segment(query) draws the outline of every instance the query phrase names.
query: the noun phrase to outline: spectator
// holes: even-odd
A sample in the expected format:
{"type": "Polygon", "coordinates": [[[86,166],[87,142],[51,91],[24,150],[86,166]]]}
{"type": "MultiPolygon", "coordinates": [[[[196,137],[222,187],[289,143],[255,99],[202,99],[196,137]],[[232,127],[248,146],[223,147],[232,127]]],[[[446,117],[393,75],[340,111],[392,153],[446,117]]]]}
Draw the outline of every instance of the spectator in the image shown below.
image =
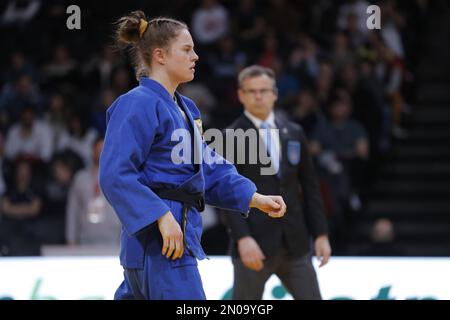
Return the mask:
{"type": "Polygon", "coordinates": [[[357,70],[357,66],[353,64],[347,64],[343,66],[339,74],[337,81],[338,86],[343,88],[351,97],[353,106],[352,115],[362,123],[362,124],[368,132],[370,141],[374,143],[374,149],[378,144],[378,140],[381,134],[380,132],[383,103],[383,99],[376,97],[376,93],[371,86],[367,86],[367,77],[370,76],[371,71],[366,69],[371,66],[366,64],[361,63],[357,70]],[[364,75],[362,70],[364,66],[364,75]]]}
{"type": "Polygon", "coordinates": [[[359,211],[362,207],[361,199],[359,194],[364,182],[366,162],[369,156],[369,145],[366,132],[359,122],[350,118],[351,108],[351,102],[348,96],[342,95],[334,99],[330,107],[330,121],[321,123],[316,129],[313,135],[310,147],[313,154],[317,155],[318,162],[322,171],[322,179],[326,180],[326,185],[330,188],[333,199],[333,207],[330,222],[330,232],[335,243],[342,241],[345,234],[346,222],[346,217],[344,213],[348,207],[354,211],[359,211]]]}
{"type": "Polygon", "coordinates": [[[358,68],[360,72],[357,80],[357,84],[354,88],[352,95],[354,106],[353,114],[356,119],[360,121],[368,132],[370,143],[370,150],[371,158],[380,153],[388,151],[390,144],[390,124],[391,122],[389,110],[389,106],[386,100],[382,83],[375,77],[372,62],[366,60],[359,63],[358,68]]]}
{"type": "Polygon", "coordinates": [[[231,16],[234,17],[233,26],[233,34],[237,35],[238,39],[238,47],[244,49],[253,59],[254,52],[258,52],[262,45],[261,40],[266,32],[267,28],[267,25],[265,20],[261,13],[260,7],[256,5],[255,0],[244,0],[239,2],[236,12],[231,16]]]}
{"type": "Polygon", "coordinates": [[[365,256],[403,256],[404,254],[402,250],[399,249],[395,242],[395,230],[392,221],[386,218],[382,218],[375,221],[372,228],[370,236],[372,242],[359,254],[365,256]]]}
{"type": "Polygon", "coordinates": [[[124,66],[119,66],[113,70],[112,75],[111,83],[111,87],[114,92],[115,95],[120,95],[124,93],[130,89],[132,85],[132,82],[129,68],[128,68],[124,66]]]}
{"type": "Polygon", "coordinates": [[[45,191],[43,207],[43,212],[37,224],[37,228],[39,233],[40,242],[43,244],[65,244],[65,224],[66,208],[69,188],[73,179],[74,172],[76,168],[76,164],[70,154],[71,153],[57,153],[53,158],[50,167],[51,176],[45,184],[44,191],[45,191]]]}
{"type": "Polygon", "coordinates": [[[103,137],[98,137],[92,145],[93,151],[93,158],[92,165],[77,173],[70,188],[67,206],[66,231],[66,240],[68,245],[107,245],[118,246],[121,227],[113,209],[105,198],[99,186],[98,177],[98,164],[100,155],[103,145],[103,137]]]}
{"type": "Polygon", "coordinates": [[[301,88],[301,85],[297,77],[290,72],[284,65],[281,59],[275,59],[272,65],[276,76],[276,80],[278,93],[278,104],[281,108],[286,109],[294,102],[298,93],[301,88]]]}
{"type": "Polygon", "coordinates": [[[380,9],[383,14],[383,27],[380,31],[383,39],[389,49],[398,57],[402,59],[404,58],[404,49],[402,40],[400,34],[400,29],[404,27],[405,23],[405,18],[396,11],[393,0],[388,0],[382,2],[380,9]]]}
{"type": "Polygon", "coordinates": [[[310,86],[318,77],[320,72],[319,49],[316,42],[309,36],[302,34],[300,34],[298,38],[298,43],[292,52],[290,59],[290,67],[295,71],[302,82],[310,86]]]}
{"type": "Polygon", "coordinates": [[[120,63],[119,64],[120,59],[117,54],[110,45],[104,45],[101,51],[101,55],[93,57],[84,67],[84,72],[86,76],[89,80],[88,81],[94,88],[106,89],[110,87],[112,78],[113,71],[119,67],[120,63]]]}
{"type": "Polygon", "coordinates": [[[51,141],[53,146],[58,146],[63,135],[67,130],[67,118],[69,110],[68,109],[65,97],[60,93],[54,92],[49,98],[48,108],[45,114],[44,119],[44,123],[49,127],[51,131],[52,137],[51,141]]]}
{"type": "Polygon", "coordinates": [[[108,108],[113,102],[117,97],[117,96],[113,90],[108,87],[101,92],[100,97],[100,102],[95,103],[92,109],[91,120],[91,124],[94,129],[96,129],[99,135],[104,135],[106,131],[106,112],[108,108]]]}
{"type": "Polygon", "coordinates": [[[224,80],[229,81],[234,78],[238,71],[242,69],[246,64],[247,57],[244,53],[236,49],[235,42],[233,38],[226,36],[218,41],[218,47],[215,53],[208,56],[208,62],[210,69],[215,77],[217,79],[221,82],[224,80]]]}
{"type": "Polygon", "coordinates": [[[98,135],[96,131],[88,126],[88,119],[86,119],[86,115],[80,112],[74,112],[69,116],[68,123],[68,132],[65,132],[61,137],[59,141],[58,150],[60,151],[68,149],[74,152],[82,159],[85,166],[91,165],[92,161],[92,145],[98,135]]]}
{"type": "Polygon", "coordinates": [[[330,94],[333,86],[333,80],[334,74],[333,67],[331,63],[327,61],[322,61],[319,66],[319,72],[318,77],[314,83],[315,88],[318,101],[320,108],[324,111],[326,110],[326,106],[330,98],[330,94]]]}
{"type": "Polygon", "coordinates": [[[35,108],[36,112],[40,113],[42,110],[42,105],[43,99],[38,84],[33,81],[30,75],[26,74],[23,74],[18,77],[13,86],[5,85],[0,96],[0,111],[2,114],[2,123],[5,127],[9,127],[10,124],[17,121],[23,107],[27,105],[32,104],[35,108]]]}
{"type": "Polygon", "coordinates": [[[216,109],[217,103],[217,99],[212,93],[207,86],[200,82],[193,81],[182,85],[180,89],[180,93],[191,98],[196,104],[200,111],[202,115],[202,124],[205,129],[210,128],[212,124],[212,112],[216,109]]]}
{"type": "MultiPolygon", "coordinates": [[[[351,102],[348,96],[344,95],[336,98],[332,103],[330,107],[330,113],[331,117],[330,122],[321,123],[316,130],[312,138],[311,147],[315,154],[325,151],[330,151],[336,156],[337,160],[343,163],[343,165],[349,169],[353,167],[349,164],[359,161],[365,161],[369,156],[369,145],[366,132],[362,125],[356,120],[350,118],[351,110],[351,102]]],[[[362,175],[354,173],[355,188],[358,185],[356,177],[362,175]]]]}
{"type": "Polygon", "coordinates": [[[340,7],[338,17],[338,28],[341,30],[349,29],[349,23],[354,24],[354,30],[361,34],[367,34],[369,30],[368,29],[366,24],[367,18],[367,9],[370,5],[367,1],[363,0],[348,0],[340,7]]]}
{"type": "Polygon", "coordinates": [[[404,66],[401,60],[380,40],[379,46],[377,48],[377,56],[378,58],[375,67],[375,73],[377,77],[383,84],[385,95],[391,109],[392,127],[392,133],[394,137],[402,139],[407,137],[407,132],[401,125],[402,111],[404,107],[404,101],[401,89],[404,73],[404,66]]]}
{"type": "Polygon", "coordinates": [[[322,122],[325,121],[325,116],[320,109],[316,98],[313,92],[309,89],[303,89],[298,95],[296,104],[293,108],[293,120],[300,125],[303,129],[308,139],[310,139],[312,135],[315,128],[321,125],[322,122]]]}
{"type": "Polygon", "coordinates": [[[61,85],[61,83],[72,83],[75,79],[77,66],[77,62],[71,57],[69,50],[66,45],[61,44],[55,47],[53,53],[53,57],[51,61],[43,68],[43,73],[47,81],[50,85],[61,85]]]}
{"type": "Polygon", "coordinates": [[[215,95],[223,98],[225,103],[231,103],[229,104],[237,103],[236,90],[234,78],[238,71],[245,65],[247,58],[244,53],[236,49],[234,39],[230,37],[224,37],[217,42],[217,50],[208,54],[207,59],[206,58],[209,67],[213,81],[210,86],[215,94],[215,95]]]}
{"type": "Polygon", "coordinates": [[[334,37],[334,46],[332,54],[332,59],[336,74],[339,74],[345,65],[354,64],[356,60],[355,53],[350,50],[349,45],[348,37],[342,32],[337,32],[334,37]]]}
{"type": "Polygon", "coordinates": [[[3,79],[5,83],[14,83],[21,75],[25,74],[31,76],[31,79],[36,82],[39,80],[39,74],[32,63],[30,63],[24,53],[20,51],[14,51],[11,57],[10,65],[5,72],[3,79]]]}
{"type": "Polygon", "coordinates": [[[346,33],[349,39],[350,45],[353,49],[353,50],[357,50],[363,46],[366,42],[368,38],[368,30],[366,26],[365,26],[363,30],[360,29],[358,25],[358,18],[356,14],[354,13],[350,13],[347,15],[347,19],[346,28],[342,30],[346,33]]]}
{"type": "Polygon", "coordinates": [[[11,160],[19,156],[27,157],[37,161],[48,162],[52,156],[53,148],[51,130],[45,123],[38,119],[36,117],[34,109],[31,105],[28,105],[23,108],[21,113],[20,122],[11,127],[7,135],[5,146],[5,157],[11,160]]]}
{"type": "Polygon", "coordinates": [[[270,68],[272,68],[275,62],[278,57],[278,41],[274,32],[269,32],[269,34],[268,32],[264,38],[263,47],[263,48],[262,52],[257,60],[257,64],[260,65],[270,68]]]}
{"type": "Polygon", "coordinates": [[[35,186],[33,186],[33,174],[31,164],[28,160],[21,159],[16,162],[15,171],[14,183],[10,185],[1,200],[1,208],[2,216],[0,222],[0,241],[1,255],[15,256],[30,255],[40,255],[40,245],[34,228],[37,217],[41,214],[42,198],[35,190],[35,186]]]}

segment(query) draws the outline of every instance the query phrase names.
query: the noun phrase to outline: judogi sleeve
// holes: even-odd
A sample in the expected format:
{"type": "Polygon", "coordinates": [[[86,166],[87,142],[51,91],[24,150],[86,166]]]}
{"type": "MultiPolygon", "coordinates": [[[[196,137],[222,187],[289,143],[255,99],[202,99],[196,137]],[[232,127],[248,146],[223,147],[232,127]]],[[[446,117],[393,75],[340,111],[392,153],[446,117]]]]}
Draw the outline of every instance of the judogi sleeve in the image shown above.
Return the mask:
{"type": "Polygon", "coordinates": [[[248,216],[250,201],[257,188],[253,182],[239,174],[234,166],[220,155],[216,153],[204,143],[203,145],[205,158],[203,162],[203,170],[205,178],[205,202],[213,206],[234,211],[240,212],[244,217],[248,216]]]}
{"type": "Polygon", "coordinates": [[[142,101],[138,97],[122,96],[110,107],[107,118],[107,127],[103,150],[101,154],[99,175],[101,190],[114,209],[128,234],[133,235],[155,221],[170,209],[150,188],[143,183],[143,178],[139,170],[145,161],[150,151],[159,122],[155,106],[142,101]]]}

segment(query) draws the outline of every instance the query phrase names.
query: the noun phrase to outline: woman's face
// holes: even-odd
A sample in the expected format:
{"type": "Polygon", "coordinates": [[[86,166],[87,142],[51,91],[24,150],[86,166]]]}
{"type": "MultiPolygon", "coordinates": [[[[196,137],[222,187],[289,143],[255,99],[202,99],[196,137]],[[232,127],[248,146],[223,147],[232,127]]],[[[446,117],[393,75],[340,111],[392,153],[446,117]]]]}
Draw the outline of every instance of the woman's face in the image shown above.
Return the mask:
{"type": "Polygon", "coordinates": [[[191,36],[188,30],[182,29],[177,37],[172,42],[167,51],[165,62],[166,62],[166,69],[172,81],[178,83],[184,83],[193,80],[195,71],[194,67],[196,62],[199,58],[194,49],[194,44],[191,36]]]}

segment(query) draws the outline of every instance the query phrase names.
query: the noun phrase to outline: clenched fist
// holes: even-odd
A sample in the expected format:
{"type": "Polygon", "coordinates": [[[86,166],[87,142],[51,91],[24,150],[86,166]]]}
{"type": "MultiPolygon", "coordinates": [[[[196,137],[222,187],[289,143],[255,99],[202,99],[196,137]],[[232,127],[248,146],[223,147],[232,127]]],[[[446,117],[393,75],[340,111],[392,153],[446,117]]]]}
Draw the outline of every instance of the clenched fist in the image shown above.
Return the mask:
{"type": "Polygon", "coordinates": [[[277,218],[283,217],[286,210],[286,204],[281,196],[262,195],[258,193],[255,193],[252,198],[250,203],[250,207],[256,208],[268,214],[270,217],[277,218]]]}

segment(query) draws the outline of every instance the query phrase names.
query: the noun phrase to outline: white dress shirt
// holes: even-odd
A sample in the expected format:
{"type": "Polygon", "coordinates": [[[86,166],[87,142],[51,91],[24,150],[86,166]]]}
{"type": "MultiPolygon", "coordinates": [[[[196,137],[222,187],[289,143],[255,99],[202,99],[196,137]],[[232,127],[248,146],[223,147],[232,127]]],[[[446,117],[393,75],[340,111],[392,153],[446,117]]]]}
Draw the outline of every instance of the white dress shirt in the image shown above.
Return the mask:
{"type": "MultiPolygon", "coordinates": [[[[265,129],[261,129],[261,123],[266,122],[271,129],[278,129],[275,123],[275,117],[273,112],[270,113],[266,120],[262,120],[253,115],[245,109],[244,113],[247,118],[253,123],[258,130],[260,136],[267,146],[266,137],[267,137],[265,129]]],[[[279,135],[279,130],[272,130],[270,135],[271,139],[271,147],[273,151],[271,155],[272,161],[275,165],[278,172],[279,165],[281,158],[281,147],[279,135]],[[276,160],[275,155],[278,155],[276,160]]]]}

